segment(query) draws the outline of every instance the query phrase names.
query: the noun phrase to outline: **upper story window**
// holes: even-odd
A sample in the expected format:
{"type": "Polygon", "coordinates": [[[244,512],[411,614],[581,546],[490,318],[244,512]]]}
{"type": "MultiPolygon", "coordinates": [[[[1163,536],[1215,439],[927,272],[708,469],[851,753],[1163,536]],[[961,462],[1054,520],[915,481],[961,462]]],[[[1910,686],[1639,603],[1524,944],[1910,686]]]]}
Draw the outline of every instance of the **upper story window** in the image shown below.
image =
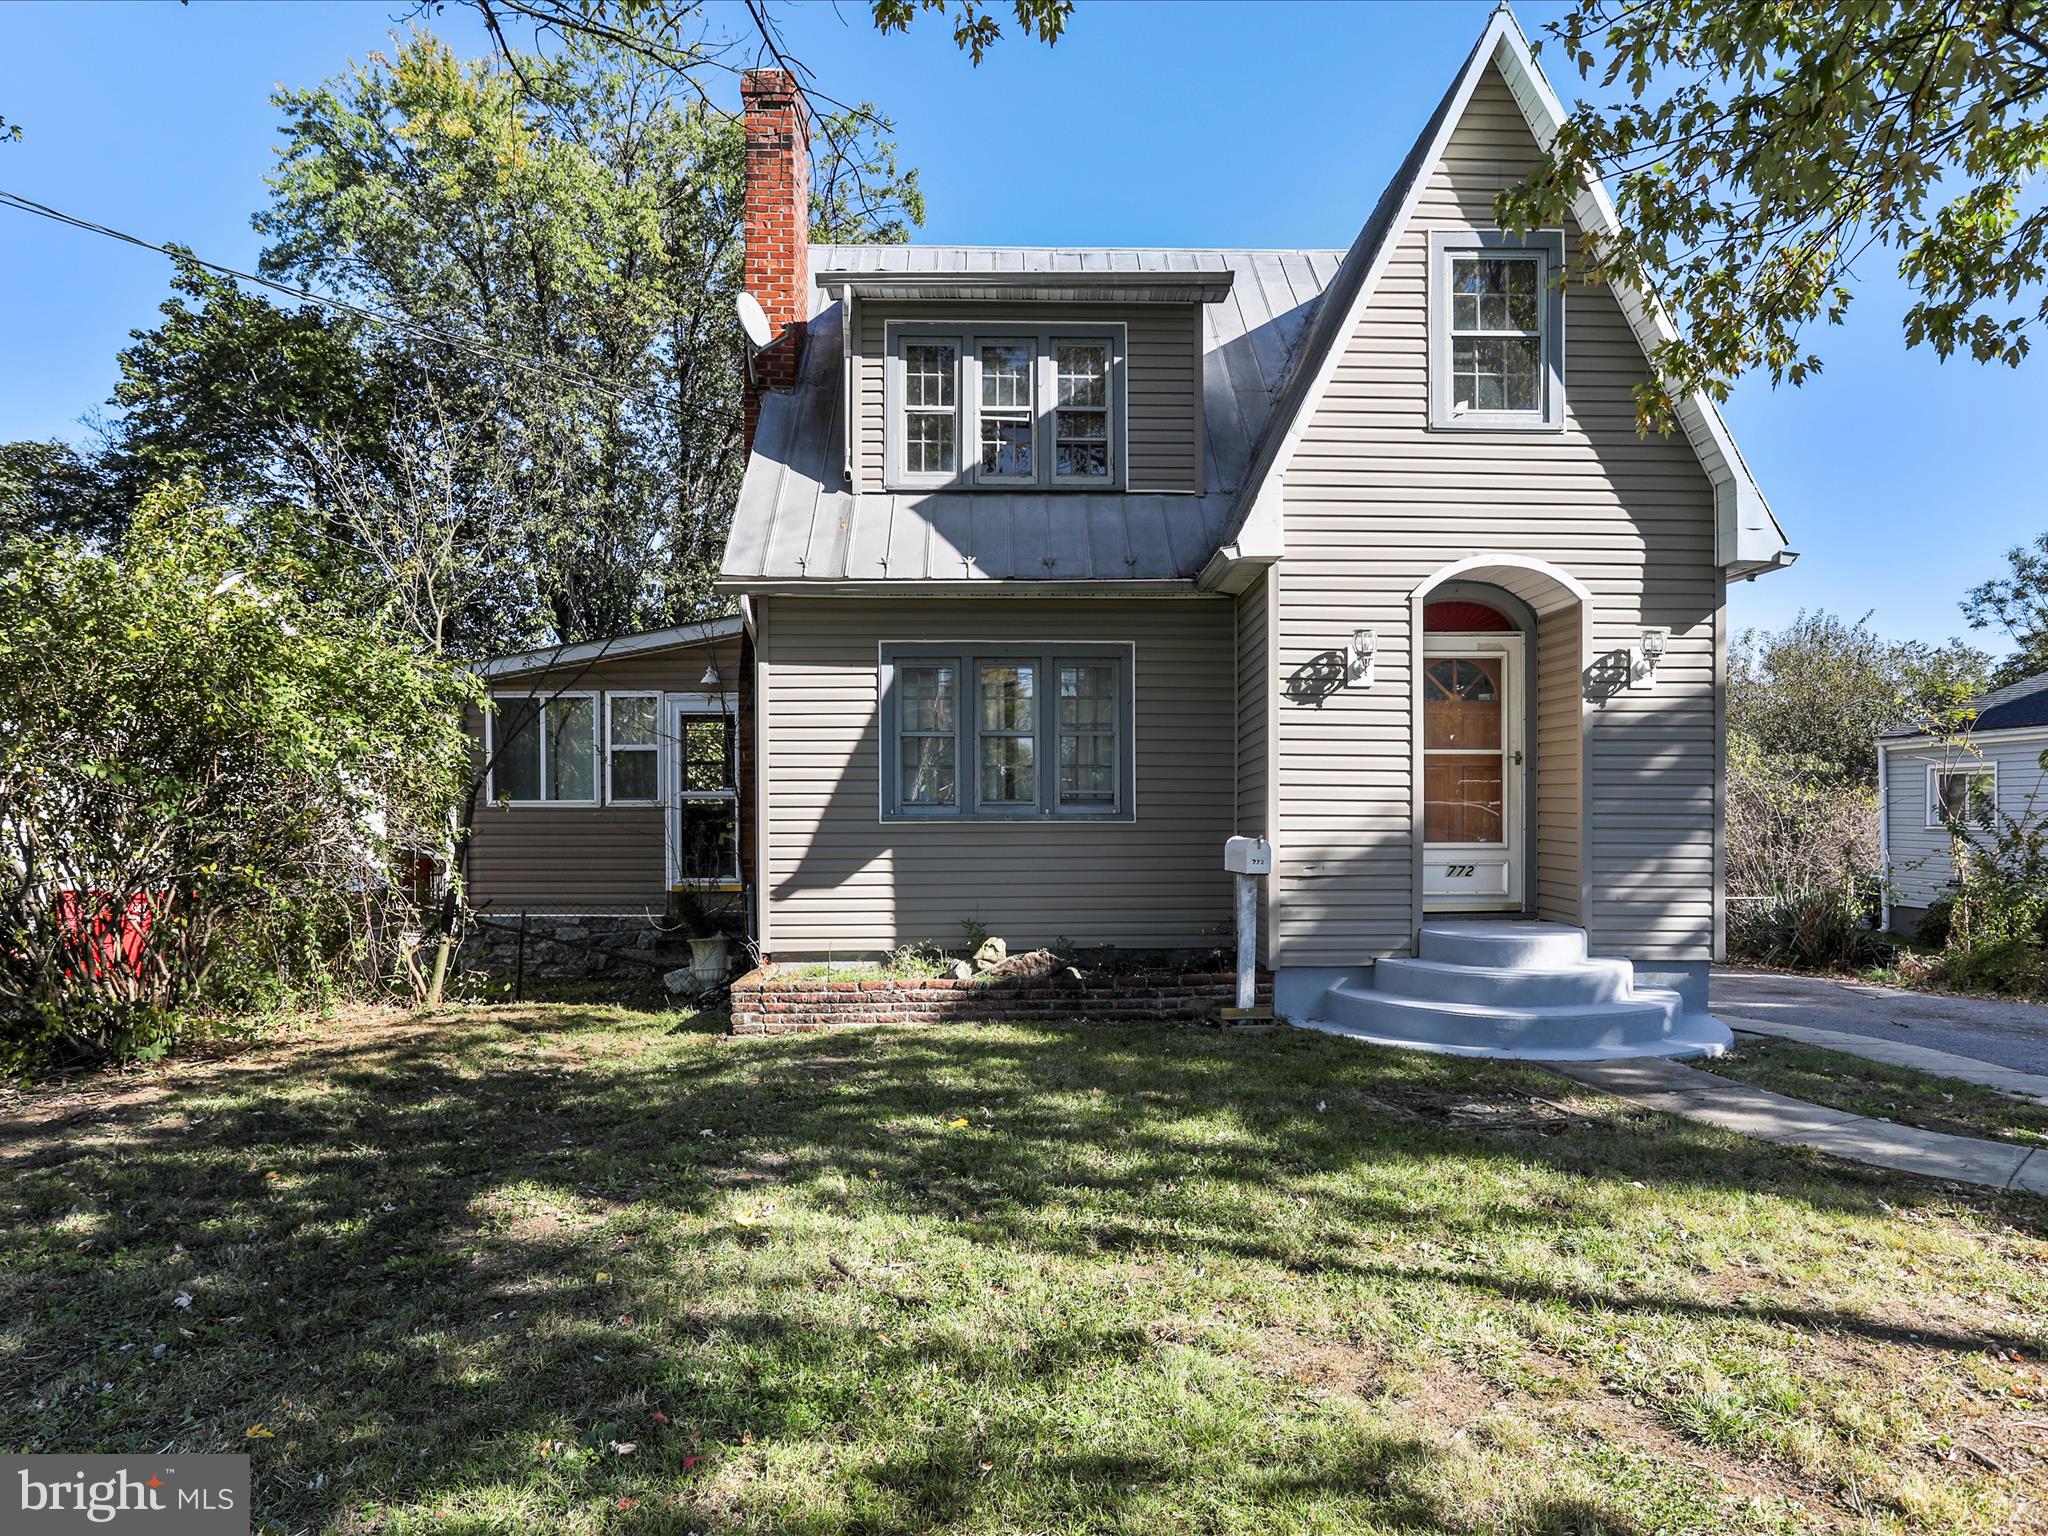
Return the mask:
{"type": "Polygon", "coordinates": [[[1430,242],[1429,324],[1430,424],[1433,428],[1484,430],[1543,430],[1561,427],[1563,418],[1564,310],[1562,290],[1557,281],[1563,258],[1562,232],[1541,232],[1520,240],[1494,232],[1435,231],[1430,242]]]}
{"type": "Polygon", "coordinates": [[[1008,325],[953,328],[891,323],[886,394],[888,417],[888,484],[909,489],[980,487],[1113,488],[1121,478],[1123,328],[1042,329],[1008,325]]]}

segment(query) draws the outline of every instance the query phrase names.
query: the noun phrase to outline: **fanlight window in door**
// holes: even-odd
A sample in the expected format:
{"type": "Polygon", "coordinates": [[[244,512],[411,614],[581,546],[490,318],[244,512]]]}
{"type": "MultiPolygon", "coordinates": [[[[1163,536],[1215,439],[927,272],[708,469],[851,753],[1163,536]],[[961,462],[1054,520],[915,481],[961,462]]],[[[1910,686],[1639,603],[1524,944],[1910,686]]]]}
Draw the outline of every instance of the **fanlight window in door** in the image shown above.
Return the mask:
{"type": "Polygon", "coordinates": [[[1493,658],[1444,657],[1429,662],[1423,675],[1425,840],[1430,843],[1473,844],[1501,843],[1504,839],[1505,787],[1503,696],[1500,660],[1493,658]]]}

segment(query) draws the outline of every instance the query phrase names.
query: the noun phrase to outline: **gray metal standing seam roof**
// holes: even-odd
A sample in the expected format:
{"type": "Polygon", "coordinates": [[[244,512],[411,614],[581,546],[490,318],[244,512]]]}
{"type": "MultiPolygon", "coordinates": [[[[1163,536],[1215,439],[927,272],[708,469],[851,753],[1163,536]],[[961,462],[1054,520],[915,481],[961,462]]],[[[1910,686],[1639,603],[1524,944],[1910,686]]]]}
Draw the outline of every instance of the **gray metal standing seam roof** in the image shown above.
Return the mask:
{"type": "Polygon", "coordinates": [[[1199,572],[1232,523],[1237,496],[1296,363],[1318,301],[1337,274],[1345,252],[1326,250],[1057,249],[896,245],[811,248],[813,273],[928,273],[943,281],[983,273],[1142,273],[1233,274],[1228,296],[1202,305],[1205,494],[942,493],[850,492],[843,487],[841,304],[821,286],[813,286],[813,314],[797,389],[766,396],[721,569],[725,582],[1187,581],[1199,572]]]}

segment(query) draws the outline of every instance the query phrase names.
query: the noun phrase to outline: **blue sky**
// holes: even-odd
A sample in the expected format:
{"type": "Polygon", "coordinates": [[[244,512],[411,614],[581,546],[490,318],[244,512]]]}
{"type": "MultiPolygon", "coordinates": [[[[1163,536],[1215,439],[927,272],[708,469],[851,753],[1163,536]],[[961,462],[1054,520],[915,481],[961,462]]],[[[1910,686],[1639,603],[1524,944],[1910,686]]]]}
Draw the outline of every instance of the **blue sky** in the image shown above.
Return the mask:
{"type": "MultiPolygon", "coordinates": [[[[921,168],[931,216],[920,238],[977,243],[1345,246],[1485,21],[1489,0],[1406,5],[1081,3],[1068,37],[1053,49],[1007,38],[976,71],[930,21],[897,38],[874,34],[864,0],[783,10],[789,46],[834,97],[871,99],[896,118],[904,160],[921,168]]],[[[1869,257],[1851,322],[1821,337],[1826,373],[1797,391],[1746,380],[1727,409],[1740,443],[1804,558],[1795,568],[1733,591],[1736,623],[1780,624],[1802,607],[1872,615],[1886,633],[1935,640],[1963,631],[1957,598],[2001,567],[2003,550],[2048,529],[2037,447],[2048,421],[2048,355],[2017,372],[1905,350],[1898,327],[1907,299],[1881,256],[1869,257]]],[[[383,44],[407,6],[387,3],[202,4],[11,5],[0,11],[0,115],[26,126],[23,142],[0,146],[0,187],[234,265],[252,265],[260,247],[248,219],[263,202],[278,118],[267,99],[275,84],[310,85],[383,44]]],[[[166,263],[157,256],[0,209],[0,437],[83,437],[115,381],[114,353],[166,296],[166,263]]],[[[483,49],[472,13],[456,6],[431,23],[461,49],[483,49]]],[[[1524,5],[1518,11],[1532,35],[1560,6],[1524,5]]],[[[716,0],[713,25],[740,28],[744,13],[716,0]]],[[[1577,78],[1552,76],[1569,100],[1577,78]]]]}

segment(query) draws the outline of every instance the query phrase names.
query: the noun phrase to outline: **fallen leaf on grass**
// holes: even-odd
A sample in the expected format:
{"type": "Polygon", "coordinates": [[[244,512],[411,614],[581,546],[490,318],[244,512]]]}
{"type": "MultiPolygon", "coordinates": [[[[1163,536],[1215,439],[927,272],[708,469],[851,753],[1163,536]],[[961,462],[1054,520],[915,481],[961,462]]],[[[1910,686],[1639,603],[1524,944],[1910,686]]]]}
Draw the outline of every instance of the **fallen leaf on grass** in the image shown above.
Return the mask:
{"type": "Polygon", "coordinates": [[[957,1129],[966,1128],[970,1125],[968,1119],[964,1117],[957,1117],[947,1121],[947,1126],[952,1129],[957,1129]]]}
{"type": "Polygon", "coordinates": [[[265,1439],[274,1438],[274,1434],[260,1422],[249,1427],[244,1434],[245,1439],[265,1439]]]}
{"type": "Polygon", "coordinates": [[[610,1442],[610,1448],[616,1455],[625,1456],[634,1454],[637,1450],[637,1442],[628,1441],[624,1442],[614,1440],[610,1442]]]}

